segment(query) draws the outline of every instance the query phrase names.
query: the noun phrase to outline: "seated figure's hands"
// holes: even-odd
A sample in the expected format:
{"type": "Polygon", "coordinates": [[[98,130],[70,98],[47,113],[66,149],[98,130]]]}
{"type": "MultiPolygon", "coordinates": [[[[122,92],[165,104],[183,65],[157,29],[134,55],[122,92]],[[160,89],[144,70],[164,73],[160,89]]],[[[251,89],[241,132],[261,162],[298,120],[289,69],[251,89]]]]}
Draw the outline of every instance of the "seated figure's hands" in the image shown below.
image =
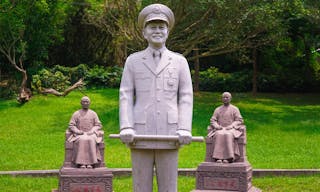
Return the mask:
{"type": "Polygon", "coordinates": [[[183,144],[187,144],[191,143],[192,139],[192,136],[190,132],[185,130],[179,130],[178,129],[177,134],[179,137],[179,143],[183,145],[183,144]]]}
{"type": "Polygon", "coordinates": [[[230,130],[234,128],[232,127],[234,126],[230,125],[224,128],[227,130],[230,130]]]}
{"type": "Polygon", "coordinates": [[[224,128],[220,125],[218,126],[216,126],[215,129],[218,130],[222,130],[224,128]]]}
{"type": "Polygon", "coordinates": [[[89,131],[85,133],[90,136],[91,135],[95,134],[94,131],[89,131]]]}
{"type": "Polygon", "coordinates": [[[123,143],[132,143],[134,139],[135,131],[131,128],[125,128],[127,129],[122,129],[120,132],[120,138],[123,143]]]}
{"type": "Polygon", "coordinates": [[[81,130],[75,130],[74,133],[78,135],[83,135],[85,133],[81,130]]]}

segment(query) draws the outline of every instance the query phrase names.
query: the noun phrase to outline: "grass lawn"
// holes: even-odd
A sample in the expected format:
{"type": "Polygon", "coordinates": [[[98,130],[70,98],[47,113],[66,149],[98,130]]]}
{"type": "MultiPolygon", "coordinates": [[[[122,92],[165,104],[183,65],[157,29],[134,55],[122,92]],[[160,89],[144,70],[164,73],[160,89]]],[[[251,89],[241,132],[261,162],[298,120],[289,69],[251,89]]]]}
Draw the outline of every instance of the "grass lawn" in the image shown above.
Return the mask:
{"type": "MultiPolygon", "coordinates": [[[[249,161],[254,168],[320,168],[319,160],[320,156],[319,144],[320,138],[320,94],[261,94],[254,98],[250,94],[242,93],[234,93],[232,103],[238,106],[244,118],[247,129],[247,153],[249,161]]],[[[59,169],[64,159],[64,133],[73,112],[80,108],[80,99],[84,95],[80,92],[73,92],[66,97],[45,96],[39,95],[34,96],[31,101],[23,105],[18,105],[15,100],[0,100],[0,157],[0,171],[19,170],[59,169]]],[[[86,93],[92,100],[91,108],[97,112],[105,130],[105,136],[106,148],[105,159],[108,167],[117,168],[131,167],[129,150],[119,140],[107,138],[110,133],[119,133],[118,114],[118,89],[105,89],[103,90],[87,90],[86,93]]],[[[203,92],[195,94],[194,103],[193,128],[193,136],[206,136],[206,129],[214,108],[221,104],[220,93],[203,92]]],[[[179,168],[194,168],[205,159],[205,143],[193,143],[182,148],[179,155],[179,168]]]]}
{"type": "MultiPolygon", "coordinates": [[[[247,153],[249,161],[254,168],[299,168],[303,169],[314,168],[319,169],[320,152],[319,148],[320,134],[320,94],[260,94],[255,98],[245,93],[234,93],[232,103],[238,106],[244,118],[247,129],[247,153]]],[[[73,112],[80,108],[80,99],[84,95],[76,90],[66,97],[62,97],[35,95],[30,102],[19,106],[15,100],[0,100],[0,171],[23,170],[60,169],[64,159],[64,133],[73,112]]],[[[108,138],[109,133],[119,133],[118,114],[118,89],[105,89],[103,90],[85,90],[86,94],[90,97],[92,102],[91,107],[98,115],[103,124],[106,145],[105,160],[108,167],[113,168],[122,168],[131,167],[129,150],[118,140],[108,138]]],[[[266,191],[317,191],[320,187],[320,176],[311,176],[307,177],[276,177],[254,178],[254,185],[266,191]]],[[[206,129],[213,111],[217,106],[221,105],[220,93],[201,92],[196,94],[194,98],[193,135],[198,136],[206,136],[206,129]]],[[[14,177],[0,176],[0,191],[47,191],[51,188],[56,188],[58,182],[56,177],[42,178],[14,177]]],[[[205,143],[192,143],[191,145],[185,146],[179,152],[179,168],[195,168],[204,160],[205,152],[205,143]]],[[[114,181],[114,191],[131,191],[131,177],[117,177],[114,181]]],[[[195,187],[195,177],[179,177],[179,192],[189,191],[195,187]]]]}

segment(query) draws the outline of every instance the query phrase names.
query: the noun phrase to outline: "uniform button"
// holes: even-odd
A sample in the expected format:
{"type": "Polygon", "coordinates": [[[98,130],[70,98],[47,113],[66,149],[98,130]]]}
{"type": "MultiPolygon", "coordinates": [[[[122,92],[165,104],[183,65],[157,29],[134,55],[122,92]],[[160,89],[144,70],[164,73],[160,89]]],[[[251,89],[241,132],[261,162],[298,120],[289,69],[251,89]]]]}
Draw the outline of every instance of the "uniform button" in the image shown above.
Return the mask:
{"type": "Polygon", "coordinates": [[[160,115],[160,111],[157,111],[157,114],[160,115]]]}
{"type": "Polygon", "coordinates": [[[157,98],[157,102],[160,102],[162,100],[158,99],[157,98]]]}

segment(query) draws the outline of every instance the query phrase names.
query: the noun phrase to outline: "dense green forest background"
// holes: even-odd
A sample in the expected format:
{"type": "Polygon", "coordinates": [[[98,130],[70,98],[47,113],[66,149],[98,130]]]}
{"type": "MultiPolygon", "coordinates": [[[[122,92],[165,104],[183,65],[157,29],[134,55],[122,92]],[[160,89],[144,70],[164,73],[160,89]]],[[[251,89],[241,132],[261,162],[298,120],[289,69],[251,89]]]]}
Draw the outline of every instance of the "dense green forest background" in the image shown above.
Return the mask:
{"type": "Polygon", "coordinates": [[[146,47],[146,43],[141,35],[141,30],[137,26],[137,15],[142,8],[151,3],[162,3],[168,5],[175,14],[176,24],[170,34],[167,44],[168,49],[181,53],[187,58],[191,68],[195,91],[204,91],[261,92],[320,92],[320,0],[281,0],[277,1],[243,0],[165,0],[158,1],[144,0],[3,0],[0,3],[0,98],[6,98],[14,96],[18,93],[22,103],[24,95],[39,93],[43,93],[51,88],[59,93],[63,92],[82,79],[87,87],[115,87],[119,86],[122,69],[127,56],[146,47]]]}

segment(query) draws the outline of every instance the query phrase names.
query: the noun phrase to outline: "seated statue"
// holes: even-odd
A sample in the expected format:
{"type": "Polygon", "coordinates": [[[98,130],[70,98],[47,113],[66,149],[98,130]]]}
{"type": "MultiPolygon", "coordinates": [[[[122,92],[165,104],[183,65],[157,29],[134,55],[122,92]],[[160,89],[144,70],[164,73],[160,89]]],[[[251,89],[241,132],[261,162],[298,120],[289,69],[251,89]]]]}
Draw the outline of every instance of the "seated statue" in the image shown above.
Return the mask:
{"type": "Polygon", "coordinates": [[[213,158],[215,162],[220,163],[231,163],[235,161],[240,156],[240,152],[238,142],[235,141],[244,134],[245,128],[243,123],[243,119],[238,108],[230,103],[232,98],[231,94],[228,92],[224,92],[222,95],[222,99],[223,105],[215,109],[213,115],[210,120],[210,124],[208,132],[208,138],[214,137],[212,158],[213,158]]]}
{"type": "Polygon", "coordinates": [[[98,148],[98,144],[103,142],[103,136],[104,132],[102,130],[102,126],[100,121],[97,115],[94,111],[89,109],[90,103],[90,99],[85,95],[81,100],[82,109],[79,110],[74,113],[70,121],[68,131],[72,134],[67,138],[67,142],[73,142],[73,148],[72,161],[77,167],[82,168],[94,168],[95,164],[98,164],[102,159],[100,151],[98,148]]]}

